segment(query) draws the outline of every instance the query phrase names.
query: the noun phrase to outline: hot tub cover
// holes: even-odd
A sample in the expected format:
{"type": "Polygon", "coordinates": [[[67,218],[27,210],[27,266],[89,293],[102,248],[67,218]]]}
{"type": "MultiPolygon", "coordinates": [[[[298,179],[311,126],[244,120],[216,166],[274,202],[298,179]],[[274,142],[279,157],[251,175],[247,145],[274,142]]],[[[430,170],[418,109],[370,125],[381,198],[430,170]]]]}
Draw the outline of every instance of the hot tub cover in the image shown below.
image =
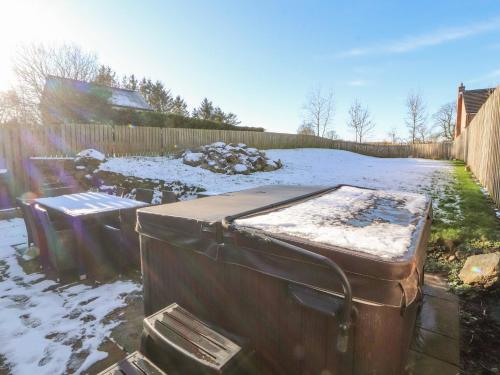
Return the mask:
{"type": "Polygon", "coordinates": [[[429,199],[424,195],[404,192],[382,191],[361,188],[350,186],[341,186],[340,188],[324,194],[284,208],[235,220],[234,224],[238,227],[255,228],[270,234],[276,234],[297,237],[301,239],[333,246],[337,246],[374,255],[383,258],[396,258],[404,256],[415,242],[416,227],[424,222],[420,219],[425,216],[429,199]]]}

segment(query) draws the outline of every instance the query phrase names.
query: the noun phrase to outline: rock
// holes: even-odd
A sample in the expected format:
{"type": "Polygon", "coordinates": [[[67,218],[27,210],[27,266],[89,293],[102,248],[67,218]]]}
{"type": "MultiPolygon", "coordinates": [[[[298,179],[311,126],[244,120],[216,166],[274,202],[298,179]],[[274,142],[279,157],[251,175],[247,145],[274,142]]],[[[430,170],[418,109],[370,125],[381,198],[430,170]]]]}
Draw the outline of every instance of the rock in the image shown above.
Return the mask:
{"type": "Polygon", "coordinates": [[[192,166],[199,166],[204,160],[204,154],[202,153],[193,153],[189,151],[188,151],[183,154],[183,163],[192,166]]]}
{"type": "Polygon", "coordinates": [[[500,265],[500,252],[495,253],[476,255],[468,257],[462,269],[459,274],[460,279],[466,284],[475,284],[482,285],[485,287],[493,286],[498,280],[500,265]]]}
{"type": "Polygon", "coordinates": [[[234,174],[248,174],[260,171],[273,171],[282,167],[282,163],[280,160],[274,161],[269,159],[264,152],[260,151],[255,148],[250,148],[245,144],[241,143],[235,144],[227,144],[223,142],[216,142],[208,145],[202,146],[195,152],[188,150],[182,154],[183,163],[195,167],[200,167],[217,173],[234,174]]]}
{"type": "Polygon", "coordinates": [[[452,255],[448,257],[448,261],[450,261],[450,262],[455,260],[456,258],[456,256],[454,255],[452,255]]]}

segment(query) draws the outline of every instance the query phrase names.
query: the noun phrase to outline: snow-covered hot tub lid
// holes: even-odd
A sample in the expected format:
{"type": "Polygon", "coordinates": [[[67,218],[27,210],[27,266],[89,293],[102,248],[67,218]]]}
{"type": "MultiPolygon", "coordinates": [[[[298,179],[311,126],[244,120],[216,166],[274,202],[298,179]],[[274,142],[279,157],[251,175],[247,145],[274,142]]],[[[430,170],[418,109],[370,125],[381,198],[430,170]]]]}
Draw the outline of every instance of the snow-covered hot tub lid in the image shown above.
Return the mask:
{"type": "Polygon", "coordinates": [[[302,202],[272,211],[237,219],[232,223],[236,226],[260,230],[269,234],[289,236],[315,243],[340,247],[354,251],[361,252],[385,259],[394,259],[404,257],[414,245],[415,237],[420,225],[423,225],[429,201],[427,196],[415,193],[373,190],[349,186],[342,186],[337,189],[319,196],[310,198],[302,202]]]}

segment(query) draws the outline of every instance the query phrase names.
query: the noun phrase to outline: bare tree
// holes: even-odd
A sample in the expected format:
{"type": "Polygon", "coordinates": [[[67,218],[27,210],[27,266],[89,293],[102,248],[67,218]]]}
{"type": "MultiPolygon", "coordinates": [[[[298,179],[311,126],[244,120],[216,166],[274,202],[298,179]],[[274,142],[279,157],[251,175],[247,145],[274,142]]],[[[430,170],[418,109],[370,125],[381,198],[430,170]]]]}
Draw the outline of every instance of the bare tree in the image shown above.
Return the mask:
{"type": "Polygon", "coordinates": [[[316,134],[315,130],[311,124],[304,122],[303,122],[299,127],[297,130],[297,134],[304,135],[314,135],[316,134]]]}
{"type": "Polygon", "coordinates": [[[434,121],[434,125],[438,130],[438,135],[442,138],[446,140],[453,140],[455,131],[456,119],[456,106],[455,102],[452,102],[442,105],[437,112],[433,116],[434,121]]]}
{"type": "Polygon", "coordinates": [[[321,88],[317,87],[310,92],[307,97],[307,100],[303,108],[304,111],[303,116],[303,122],[309,125],[313,128],[316,135],[319,136],[324,137],[332,122],[334,113],[334,100],[333,93],[330,89],[327,93],[323,93],[321,88]]]}
{"type": "Polygon", "coordinates": [[[0,123],[17,122],[21,122],[25,123],[34,121],[29,116],[30,112],[28,107],[23,97],[13,89],[10,89],[4,92],[0,92],[0,123]]]}
{"type": "Polygon", "coordinates": [[[334,140],[339,139],[339,136],[336,131],[332,129],[332,130],[327,131],[325,137],[329,139],[334,140]]]}
{"type": "Polygon", "coordinates": [[[363,107],[356,99],[349,109],[349,119],[347,124],[349,128],[353,130],[355,134],[356,142],[362,142],[370,132],[374,129],[375,125],[370,118],[370,114],[368,109],[365,107],[363,107]]]}
{"type": "Polygon", "coordinates": [[[409,139],[411,143],[415,143],[419,141],[425,142],[428,131],[426,124],[426,120],[427,118],[425,106],[422,99],[421,95],[417,93],[410,92],[407,97],[406,103],[407,109],[407,117],[406,124],[409,131],[409,139]]]}
{"type": "Polygon", "coordinates": [[[398,135],[396,128],[392,128],[387,134],[391,143],[396,144],[396,143],[400,143],[401,140],[399,136],[398,135]]]}
{"type": "Polygon", "coordinates": [[[19,85],[19,89],[29,105],[33,108],[36,108],[42,95],[47,76],[52,75],[61,77],[87,81],[93,81],[96,75],[98,67],[97,56],[93,53],[85,51],[75,44],[64,44],[57,46],[47,46],[43,44],[29,44],[21,47],[14,58],[14,72],[16,73],[19,85]]]}

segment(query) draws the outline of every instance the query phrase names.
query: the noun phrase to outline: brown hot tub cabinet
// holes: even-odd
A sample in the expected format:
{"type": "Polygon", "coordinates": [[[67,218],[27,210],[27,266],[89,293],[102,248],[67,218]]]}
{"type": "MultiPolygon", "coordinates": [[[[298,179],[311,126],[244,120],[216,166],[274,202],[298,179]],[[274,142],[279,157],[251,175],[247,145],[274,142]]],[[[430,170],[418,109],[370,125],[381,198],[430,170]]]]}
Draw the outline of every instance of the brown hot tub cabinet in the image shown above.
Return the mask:
{"type": "MultiPolygon", "coordinates": [[[[412,218],[415,228],[409,237],[407,252],[395,258],[388,258],[284,233],[271,233],[265,230],[234,224],[243,219],[276,212],[340,191],[341,186],[332,187],[267,186],[258,188],[172,204],[145,208],[138,211],[138,230],[140,234],[146,316],[175,302],[202,319],[226,331],[247,339],[256,351],[259,361],[274,374],[396,374],[403,373],[421,295],[420,289],[423,278],[423,265],[431,220],[431,203],[425,199],[425,208],[412,218]]],[[[387,215],[383,209],[376,212],[369,208],[368,219],[384,221],[387,215]]]]}

